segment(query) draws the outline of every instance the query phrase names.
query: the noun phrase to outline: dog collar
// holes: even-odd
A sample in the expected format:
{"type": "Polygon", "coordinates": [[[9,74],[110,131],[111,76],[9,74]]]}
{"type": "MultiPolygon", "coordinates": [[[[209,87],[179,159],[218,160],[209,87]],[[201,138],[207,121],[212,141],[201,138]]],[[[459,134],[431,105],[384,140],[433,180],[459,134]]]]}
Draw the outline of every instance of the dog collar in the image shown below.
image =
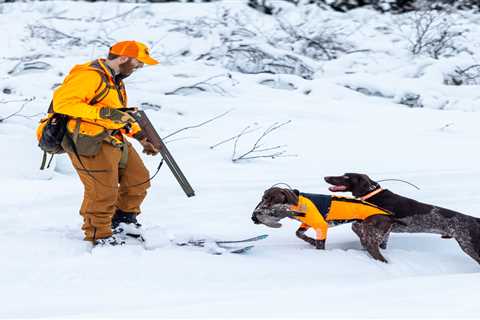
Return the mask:
{"type": "Polygon", "coordinates": [[[360,200],[365,201],[371,197],[379,193],[384,190],[383,188],[379,188],[359,198],[360,200]]]}

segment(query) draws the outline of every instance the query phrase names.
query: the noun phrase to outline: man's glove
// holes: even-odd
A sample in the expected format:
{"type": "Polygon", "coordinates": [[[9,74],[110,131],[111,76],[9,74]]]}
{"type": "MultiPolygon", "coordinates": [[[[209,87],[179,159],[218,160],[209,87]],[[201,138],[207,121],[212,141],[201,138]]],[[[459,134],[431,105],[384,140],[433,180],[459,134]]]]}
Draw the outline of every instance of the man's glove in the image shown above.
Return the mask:
{"type": "Polygon", "coordinates": [[[99,111],[99,116],[101,119],[105,119],[110,120],[117,124],[128,124],[135,123],[136,121],[131,115],[126,112],[121,111],[117,109],[106,107],[102,107],[99,111]]]}
{"type": "Polygon", "coordinates": [[[159,150],[151,143],[145,138],[141,140],[139,140],[140,143],[143,147],[143,153],[147,154],[148,155],[152,155],[154,156],[158,154],[159,152],[159,150]]]}

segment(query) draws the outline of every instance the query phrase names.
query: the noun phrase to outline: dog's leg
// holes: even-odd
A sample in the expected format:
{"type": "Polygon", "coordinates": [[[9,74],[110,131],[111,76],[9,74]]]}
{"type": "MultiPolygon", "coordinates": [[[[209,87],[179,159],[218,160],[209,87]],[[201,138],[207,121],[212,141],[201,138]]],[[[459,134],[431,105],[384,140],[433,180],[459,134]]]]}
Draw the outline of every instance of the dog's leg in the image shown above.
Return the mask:
{"type": "Polygon", "coordinates": [[[366,244],[366,248],[370,255],[375,259],[384,262],[388,262],[383,256],[380,252],[380,247],[383,242],[386,246],[386,241],[388,241],[388,236],[392,228],[393,222],[392,218],[388,216],[382,215],[375,215],[365,219],[362,223],[363,227],[363,231],[364,243],[366,244]]]}
{"type": "Polygon", "coordinates": [[[364,234],[365,233],[363,224],[360,222],[354,222],[351,227],[355,234],[359,237],[361,244],[363,248],[366,248],[366,246],[364,234]]]}
{"type": "Polygon", "coordinates": [[[388,262],[383,256],[380,252],[379,247],[380,242],[382,242],[384,235],[375,225],[372,221],[367,219],[361,222],[356,222],[352,224],[352,230],[359,236],[361,244],[374,259],[387,263],[388,262]]]}
{"type": "Polygon", "coordinates": [[[387,248],[389,237],[390,232],[387,232],[384,236],[383,240],[382,241],[379,246],[381,249],[385,250],[387,248]]]}
{"type": "Polygon", "coordinates": [[[459,244],[462,250],[472,258],[478,263],[480,264],[480,219],[471,217],[466,218],[468,219],[462,219],[456,223],[456,227],[453,235],[455,239],[459,244]]]}
{"type": "Polygon", "coordinates": [[[471,239],[459,238],[455,238],[456,240],[459,244],[462,250],[472,258],[478,263],[480,264],[480,255],[479,253],[473,245],[471,239]]]}

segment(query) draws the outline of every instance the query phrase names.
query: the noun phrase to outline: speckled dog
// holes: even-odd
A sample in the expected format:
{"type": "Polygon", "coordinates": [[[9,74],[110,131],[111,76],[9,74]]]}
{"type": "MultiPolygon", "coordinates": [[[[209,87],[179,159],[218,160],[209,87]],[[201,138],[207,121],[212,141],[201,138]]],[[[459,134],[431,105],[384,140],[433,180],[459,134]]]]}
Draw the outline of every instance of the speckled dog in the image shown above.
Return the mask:
{"type": "MultiPolygon", "coordinates": [[[[351,192],[353,196],[378,206],[392,212],[395,218],[403,223],[394,223],[390,232],[417,233],[434,233],[442,235],[442,238],[454,238],[459,244],[462,250],[480,264],[480,219],[447,209],[428,204],[423,203],[396,194],[388,190],[382,188],[377,182],[373,181],[365,174],[351,173],[347,173],[341,176],[331,176],[325,177],[325,181],[333,186],[328,189],[334,192],[351,192]]],[[[388,237],[385,237],[381,247],[386,248],[388,237]]]]}
{"type": "Polygon", "coordinates": [[[261,201],[256,207],[252,215],[252,220],[257,224],[262,224],[274,228],[282,227],[279,221],[287,217],[302,222],[296,232],[296,236],[319,249],[325,249],[328,228],[345,223],[353,222],[352,229],[359,237],[362,244],[373,258],[383,262],[388,262],[379,250],[381,244],[390,231],[391,227],[395,220],[390,212],[364,201],[353,198],[319,194],[304,193],[284,188],[272,187],[265,191],[261,201]],[[305,233],[311,227],[315,233],[315,238],[308,237],[305,233]]]}

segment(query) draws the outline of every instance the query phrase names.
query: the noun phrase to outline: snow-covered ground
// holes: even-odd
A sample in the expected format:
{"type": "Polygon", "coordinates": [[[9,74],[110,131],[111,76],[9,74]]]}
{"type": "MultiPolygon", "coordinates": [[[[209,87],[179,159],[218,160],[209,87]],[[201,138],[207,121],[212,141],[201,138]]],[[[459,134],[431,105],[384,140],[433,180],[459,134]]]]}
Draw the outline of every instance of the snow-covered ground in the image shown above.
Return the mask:
{"type": "MultiPolygon", "coordinates": [[[[265,38],[273,36],[274,20],[245,7],[242,0],[207,4],[148,4],[86,3],[62,1],[0,5],[0,39],[3,49],[0,55],[0,120],[14,113],[25,103],[20,100],[35,97],[16,115],[0,122],[0,317],[44,318],[135,317],[321,317],[414,317],[445,318],[478,317],[479,265],[461,251],[455,241],[428,234],[392,234],[389,248],[383,252],[390,264],[384,264],[370,259],[347,224],[330,230],[326,251],[318,251],[294,237],[298,222],[286,220],[280,230],[252,224],[249,216],[266,188],[281,181],[306,192],[329,193],[323,176],[362,171],[375,179],[390,178],[404,179],[422,187],[419,191],[399,182],[383,182],[383,186],[410,197],[480,217],[479,165],[480,117],[479,86],[444,86],[442,77],[457,66],[474,64],[480,53],[478,16],[467,13],[455,20],[468,29],[462,43],[470,52],[436,60],[423,56],[412,57],[407,50],[408,41],[396,30],[401,18],[358,9],[347,14],[311,10],[310,23],[334,21],[348,30],[353,48],[366,50],[326,61],[303,58],[315,72],[309,81],[296,75],[244,74],[226,69],[232,61],[196,59],[201,55],[217,50],[223,35],[232,35],[233,25],[217,23],[226,11],[244,22],[256,34],[247,40],[267,47],[265,38]],[[107,43],[131,38],[148,43],[161,65],[140,70],[126,81],[130,105],[157,104],[161,109],[147,111],[162,136],[202,122],[230,110],[226,115],[201,127],[189,129],[170,138],[169,148],[196,191],[196,197],[187,199],[165,165],[152,185],[141,216],[152,251],[138,246],[93,249],[82,238],[78,211],[82,198],[82,186],[65,155],[55,158],[52,169],[40,173],[41,151],[36,147],[35,127],[50,101],[53,85],[60,83],[72,65],[106,55],[107,43]],[[176,247],[169,240],[182,237],[243,238],[264,233],[271,235],[246,255],[212,255],[199,248],[176,247]],[[248,126],[259,129],[238,139],[237,155],[248,150],[268,126],[292,120],[266,137],[265,147],[281,146],[291,156],[232,162],[233,141],[212,148],[208,147],[238,134],[248,126]],[[182,86],[189,86],[214,77],[206,91],[164,95],[182,86]],[[411,108],[399,103],[406,92],[420,95],[423,108],[411,108]],[[51,65],[46,71],[20,70],[34,61],[37,66],[51,65]],[[188,31],[172,31],[178,24],[194,26],[188,31]],[[384,96],[368,96],[354,90],[361,88],[384,96]],[[212,26],[198,24],[201,17],[212,26]]],[[[282,18],[298,23],[306,13],[286,6],[282,18]]],[[[153,173],[160,158],[143,157],[153,173]]],[[[284,55],[286,49],[269,47],[269,51],[284,55]]]]}

